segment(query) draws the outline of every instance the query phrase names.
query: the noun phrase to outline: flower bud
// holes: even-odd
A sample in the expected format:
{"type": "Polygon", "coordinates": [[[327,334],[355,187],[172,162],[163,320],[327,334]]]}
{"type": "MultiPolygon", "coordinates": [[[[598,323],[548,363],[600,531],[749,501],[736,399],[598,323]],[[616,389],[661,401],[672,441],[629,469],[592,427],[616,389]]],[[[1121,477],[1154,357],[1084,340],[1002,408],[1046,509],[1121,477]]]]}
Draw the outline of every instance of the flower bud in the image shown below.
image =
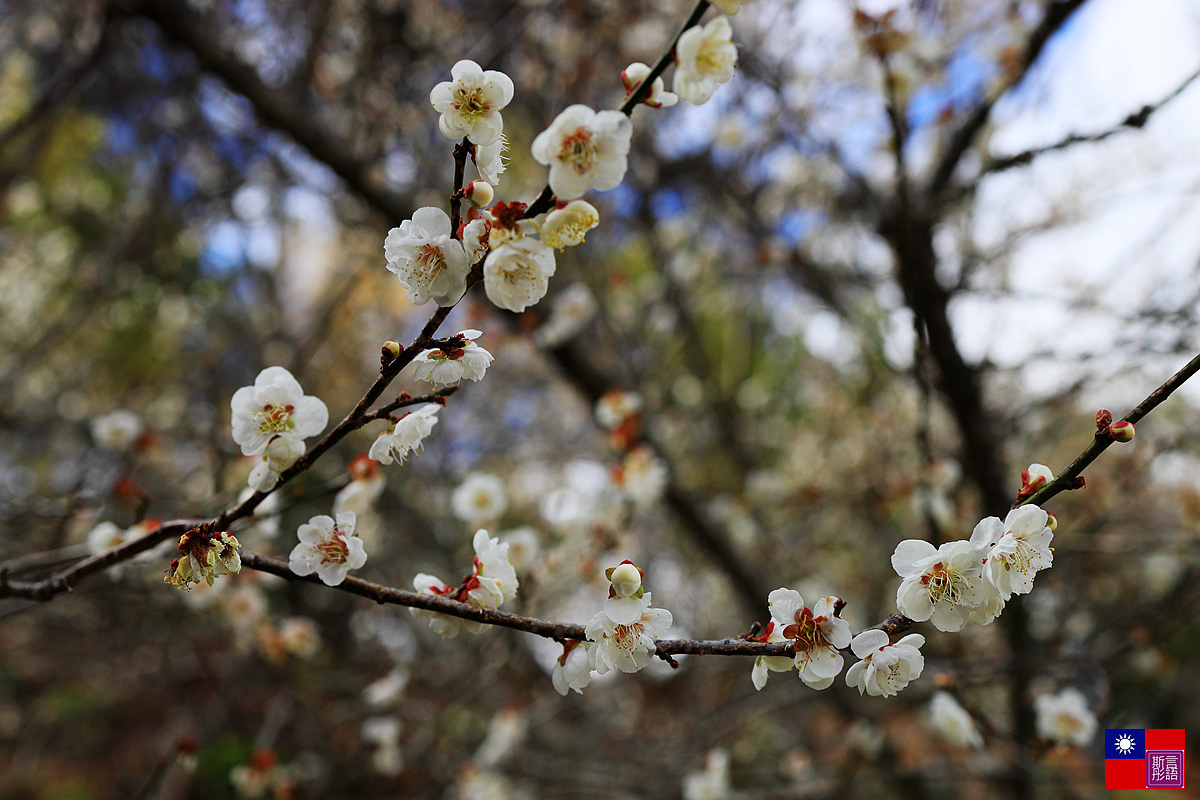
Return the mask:
{"type": "Polygon", "coordinates": [[[1044,465],[1035,463],[1030,465],[1028,469],[1022,472],[1022,480],[1023,482],[1022,491],[1030,493],[1039,489],[1054,478],[1052,471],[1044,465]]]}
{"type": "Polygon", "coordinates": [[[477,208],[484,208],[488,206],[494,198],[494,188],[486,181],[480,180],[476,180],[465,187],[463,191],[464,198],[473,206],[477,208]]]}
{"type": "Polygon", "coordinates": [[[385,366],[397,357],[400,353],[402,349],[399,343],[394,340],[388,340],[384,342],[381,351],[381,366],[385,366]]]}
{"type": "Polygon", "coordinates": [[[1112,413],[1106,409],[1100,409],[1096,415],[1096,422],[1097,430],[1103,432],[1112,422],[1112,413]]]}
{"type": "Polygon", "coordinates": [[[1047,515],[1046,527],[1047,527],[1052,531],[1056,531],[1058,526],[1057,518],[1054,514],[1048,512],[1047,515]]]}
{"type": "Polygon", "coordinates": [[[637,594],[641,587],[642,579],[642,571],[631,562],[626,560],[616,567],[606,571],[606,575],[612,584],[613,592],[620,597],[631,597],[637,594]]]}
{"type": "Polygon", "coordinates": [[[1135,437],[1135,429],[1132,423],[1125,421],[1119,421],[1114,423],[1108,428],[1110,436],[1114,441],[1121,442],[1129,442],[1135,437]]]}

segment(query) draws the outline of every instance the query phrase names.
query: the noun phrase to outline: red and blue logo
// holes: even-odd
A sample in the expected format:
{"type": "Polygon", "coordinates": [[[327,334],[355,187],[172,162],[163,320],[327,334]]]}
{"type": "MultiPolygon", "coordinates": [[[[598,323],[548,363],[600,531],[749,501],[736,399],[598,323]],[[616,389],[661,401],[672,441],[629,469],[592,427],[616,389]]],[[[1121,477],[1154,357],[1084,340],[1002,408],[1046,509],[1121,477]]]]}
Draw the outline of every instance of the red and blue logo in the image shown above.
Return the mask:
{"type": "Polygon", "coordinates": [[[1119,789],[1184,789],[1185,764],[1184,760],[1185,731],[1181,729],[1105,729],[1105,788],[1110,790],[1119,789]]]}

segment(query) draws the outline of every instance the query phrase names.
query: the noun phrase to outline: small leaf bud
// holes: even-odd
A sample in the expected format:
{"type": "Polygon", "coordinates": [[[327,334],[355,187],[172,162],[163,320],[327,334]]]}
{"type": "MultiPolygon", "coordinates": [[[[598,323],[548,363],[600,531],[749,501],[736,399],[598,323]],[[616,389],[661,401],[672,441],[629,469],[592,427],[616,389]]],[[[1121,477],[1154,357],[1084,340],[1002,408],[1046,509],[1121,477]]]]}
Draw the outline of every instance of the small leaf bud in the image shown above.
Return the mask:
{"type": "Polygon", "coordinates": [[[494,200],[494,189],[488,182],[481,180],[476,180],[466,186],[463,190],[463,196],[471,205],[477,208],[485,208],[494,200]]]}
{"type": "Polygon", "coordinates": [[[1129,442],[1135,437],[1135,429],[1132,423],[1125,421],[1119,421],[1109,426],[1109,433],[1112,439],[1118,442],[1129,442]]]}

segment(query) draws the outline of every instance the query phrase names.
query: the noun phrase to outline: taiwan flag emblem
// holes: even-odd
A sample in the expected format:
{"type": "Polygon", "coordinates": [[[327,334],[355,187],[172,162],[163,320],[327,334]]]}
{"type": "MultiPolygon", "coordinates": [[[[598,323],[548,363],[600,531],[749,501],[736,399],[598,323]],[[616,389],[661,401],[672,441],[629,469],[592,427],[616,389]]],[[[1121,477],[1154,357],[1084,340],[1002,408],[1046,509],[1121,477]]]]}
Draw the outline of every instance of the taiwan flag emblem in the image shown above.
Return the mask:
{"type": "Polygon", "coordinates": [[[1105,788],[1110,790],[1121,789],[1184,789],[1184,770],[1185,731],[1181,729],[1105,729],[1105,788]]]}

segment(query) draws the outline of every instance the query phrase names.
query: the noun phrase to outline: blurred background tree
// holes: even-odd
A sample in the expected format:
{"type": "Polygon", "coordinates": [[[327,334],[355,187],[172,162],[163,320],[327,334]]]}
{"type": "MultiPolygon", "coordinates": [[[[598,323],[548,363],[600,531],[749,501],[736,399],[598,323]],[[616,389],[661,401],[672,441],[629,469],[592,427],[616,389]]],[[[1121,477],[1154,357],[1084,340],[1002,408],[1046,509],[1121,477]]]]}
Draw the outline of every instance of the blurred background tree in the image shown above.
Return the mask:
{"type": "MultiPolygon", "coordinates": [[[[406,588],[420,570],[455,579],[479,523],[522,543],[520,613],[585,623],[604,597],[603,568],[632,557],[680,637],[732,637],[767,619],[766,593],[779,586],[844,597],[854,631],[895,609],[890,553],[903,538],[962,539],[982,515],[1004,515],[1031,461],[1060,470],[1090,441],[1098,405],[1123,413],[1200,349],[1198,10],[1185,0],[912,1],[907,3],[757,0],[734,16],[738,76],[705,105],[635,110],[630,170],[619,189],[589,196],[603,218],[584,246],[560,252],[549,298],[520,316],[497,310],[475,289],[441,329],[480,328],[495,365],[452,398],[422,457],[392,469],[367,530],[366,579],[406,588]],[[643,398],[645,438],[666,474],[627,463],[592,413],[597,399],[618,388],[643,398]],[[456,512],[452,493],[473,472],[500,478],[486,516],[456,512]]],[[[229,396],[267,365],[285,365],[341,419],[374,377],[383,340],[411,341],[427,317],[383,267],[382,237],[421,206],[446,207],[453,165],[427,96],[463,57],[512,76],[517,92],[505,114],[510,160],[497,199],[532,201],[546,181],[528,146],[566,104],[618,105],[621,68],[660,54],[691,7],[682,1],[164,0],[12,2],[0,2],[0,557],[12,578],[31,579],[83,556],[97,524],[211,515],[235,502],[251,465],[229,438],[229,396]],[[94,423],[117,409],[133,410],[145,426],[115,448],[94,423]]],[[[1075,687],[1103,726],[1197,729],[1200,473],[1192,386],[1087,471],[1088,488],[1056,498],[1055,566],[994,624],[949,637],[926,626],[926,674],[896,699],[861,698],[841,682],[818,694],[783,673],[755,693],[748,659],[691,658],[558,697],[547,676],[558,646],[506,629],[444,641],[402,610],[246,572],[206,592],[179,593],[161,583],[169,553],[108,572],[47,603],[0,599],[0,798],[253,796],[255,777],[307,797],[1079,797],[1102,791],[1100,736],[1079,747],[1051,740],[1036,726],[1034,698],[1075,687]],[[956,745],[931,725],[930,696],[941,687],[975,715],[983,745],[956,745]],[[179,736],[195,743],[188,771],[176,759],[179,736]]],[[[355,432],[237,535],[250,550],[287,555],[297,526],[328,506],[378,429],[355,432]]],[[[406,372],[395,388],[420,391],[406,372]]]]}

